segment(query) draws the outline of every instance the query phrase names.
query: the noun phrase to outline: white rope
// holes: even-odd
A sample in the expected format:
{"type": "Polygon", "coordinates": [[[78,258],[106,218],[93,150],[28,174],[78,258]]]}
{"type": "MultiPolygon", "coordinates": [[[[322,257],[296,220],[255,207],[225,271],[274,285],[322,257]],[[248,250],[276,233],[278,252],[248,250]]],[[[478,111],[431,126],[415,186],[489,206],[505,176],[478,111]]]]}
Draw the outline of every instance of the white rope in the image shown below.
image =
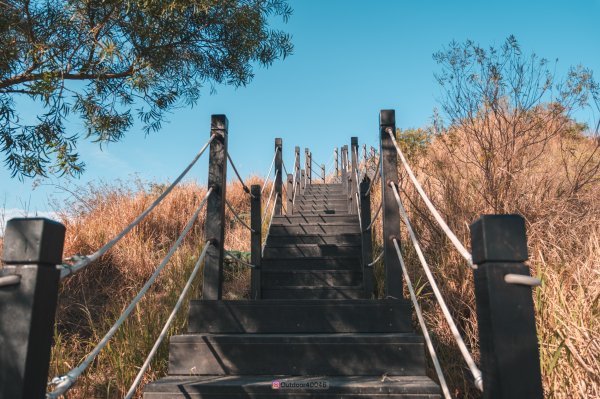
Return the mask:
{"type": "Polygon", "coordinates": [[[232,167],[242,186],[245,192],[251,196],[252,198],[253,196],[251,193],[249,188],[248,188],[243,180],[240,175],[229,153],[227,153],[227,157],[232,167]]]}
{"type": "Polygon", "coordinates": [[[14,285],[19,284],[21,280],[21,276],[19,275],[8,275],[6,276],[0,277],[0,287],[2,287],[14,285]]]}
{"type": "Polygon", "coordinates": [[[256,232],[252,228],[241,219],[232,206],[227,200],[228,199],[225,199],[225,203],[229,209],[232,213],[235,219],[239,222],[245,227],[252,232],[256,232]]]}
{"type": "Polygon", "coordinates": [[[180,295],[161,332],[140,369],[129,389],[124,399],[128,399],[132,398],[144,374],[148,368],[160,345],[167,334],[169,329],[189,290],[200,267],[210,245],[210,241],[207,241],[180,295]]]}
{"type": "Polygon", "coordinates": [[[358,193],[355,193],[355,195],[357,206],[357,212],[359,220],[359,227],[362,232],[363,230],[362,226],[361,209],[360,205],[359,194],[358,193]]]}
{"type": "Polygon", "coordinates": [[[394,244],[406,282],[415,311],[429,352],[445,398],[448,399],[452,399],[445,379],[441,368],[440,363],[434,348],[422,314],[420,306],[417,300],[411,280],[409,276],[396,238],[392,240],[394,244]]]}
{"type": "Polygon", "coordinates": [[[422,187],[416,178],[412,170],[408,164],[404,156],[397,143],[391,128],[386,128],[386,130],[393,142],[397,152],[400,157],[402,163],[415,187],[425,203],[442,229],[446,234],[459,252],[465,259],[472,268],[477,268],[477,266],[473,264],[471,255],[456,236],[451,230],[441,216],[430,200],[427,196],[422,187]]]}
{"type": "Polygon", "coordinates": [[[383,256],[384,252],[383,249],[378,256],[370,263],[366,266],[370,267],[374,266],[381,258],[383,256]]]}
{"type": "Polygon", "coordinates": [[[167,189],[141,214],[116,236],[93,254],[86,256],[78,257],[79,260],[73,265],[62,265],[63,267],[61,271],[61,279],[82,269],[99,258],[107,252],[153,210],[172,190],[183,178],[194,165],[208,147],[217,134],[213,134],[192,161],[167,189]]]}
{"type": "Polygon", "coordinates": [[[454,321],[429,268],[409,220],[405,209],[401,202],[396,186],[390,183],[400,211],[400,214],[407,228],[410,237],[415,249],[438,303],[462,354],[474,378],[476,387],[483,392],[482,377],[481,371],[476,365],[463,340],[454,321]]]}
{"type": "Polygon", "coordinates": [[[57,398],[70,389],[73,384],[93,361],[101,350],[107,345],[109,341],[145,294],[169,261],[172,256],[183,241],[183,240],[194,224],[212,192],[212,188],[210,188],[178,238],[160,264],[138,293],[106,334],[80,364],[61,377],[55,377],[51,382],[56,386],[54,391],[47,393],[47,398],[57,398]]]}
{"type": "MultiPolygon", "coordinates": [[[[272,210],[271,216],[267,230],[266,229],[267,232],[265,236],[264,242],[261,249],[261,256],[265,255],[264,254],[264,250],[266,246],[268,237],[270,232],[271,225],[274,217],[275,205],[274,203],[272,210]]],[[[275,197],[275,203],[277,199],[277,197],[279,194],[277,193],[275,197]]]]}
{"type": "MultiPolygon", "coordinates": [[[[262,219],[263,221],[265,217],[273,194],[274,192],[275,183],[274,182],[271,188],[271,191],[268,198],[265,208],[265,210],[262,216],[262,219]]],[[[275,180],[276,178],[279,171],[276,171],[275,176],[275,180]]],[[[276,200],[275,201],[276,203],[276,200]]]]}
{"type": "Polygon", "coordinates": [[[504,281],[509,284],[524,285],[534,287],[541,286],[541,280],[535,277],[524,275],[509,273],[504,276],[504,281]]]}
{"type": "Polygon", "coordinates": [[[371,228],[377,219],[382,208],[382,201],[381,201],[375,215],[370,223],[363,231],[364,232],[365,232],[371,228]]]}
{"type": "Polygon", "coordinates": [[[367,193],[370,193],[375,183],[378,179],[380,176],[380,169],[381,155],[378,159],[377,164],[375,168],[375,174],[372,181],[371,182],[367,191],[367,193]]]}
{"type": "Polygon", "coordinates": [[[268,181],[275,162],[278,150],[278,146],[275,150],[275,153],[270,167],[266,177],[265,176],[265,181],[261,190],[261,194],[264,191],[268,181]]]}
{"type": "Polygon", "coordinates": [[[244,261],[241,259],[235,256],[234,255],[232,252],[225,250],[225,252],[229,258],[243,265],[251,268],[255,268],[255,265],[252,264],[244,261]]]}

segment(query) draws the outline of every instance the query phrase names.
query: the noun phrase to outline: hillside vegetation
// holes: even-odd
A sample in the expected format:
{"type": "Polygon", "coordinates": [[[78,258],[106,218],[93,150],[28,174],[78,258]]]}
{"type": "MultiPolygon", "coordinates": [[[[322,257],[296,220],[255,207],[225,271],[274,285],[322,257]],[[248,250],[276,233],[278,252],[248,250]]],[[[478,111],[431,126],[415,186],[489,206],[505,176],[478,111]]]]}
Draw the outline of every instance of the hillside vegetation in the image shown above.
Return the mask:
{"type": "MultiPolygon", "coordinates": [[[[396,132],[399,142],[418,178],[442,215],[464,244],[469,244],[468,225],[481,214],[497,212],[522,214],[527,222],[531,273],[542,279],[544,285],[533,290],[545,392],[548,398],[600,398],[600,309],[600,174],[597,166],[600,162],[599,141],[583,134],[583,126],[568,122],[559,133],[522,151],[510,153],[511,162],[520,162],[524,166],[507,177],[501,165],[493,168],[500,192],[488,191],[490,176],[476,164],[487,156],[472,149],[468,132],[453,128],[441,132],[419,129],[396,132]]],[[[163,258],[206,192],[204,188],[190,182],[176,188],[163,203],[101,260],[62,283],[50,372],[50,376],[62,375],[80,362],[106,332],[163,258]]],[[[115,398],[123,396],[145,358],[175,302],[201,249],[204,214],[136,310],[71,391],[68,398],[115,398]]],[[[65,256],[91,253],[115,235],[148,206],[164,188],[162,184],[105,185],[90,188],[60,216],[67,229],[65,256]]],[[[399,165],[403,197],[426,256],[467,343],[477,357],[477,328],[471,271],[440,230],[399,165]]],[[[419,296],[448,380],[456,398],[479,397],[436,303],[402,226],[404,251],[413,281],[419,289],[419,296]]],[[[249,269],[228,261],[225,267],[225,299],[247,298],[250,284],[249,269]]],[[[226,248],[244,253],[249,250],[249,233],[227,212],[226,248]]],[[[227,198],[244,219],[249,217],[249,203],[240,183],[229,183],[227,198]]],[[[167,345],[163,344],[144,380],[154,380],[165,374],[167,363],[167,345]]],[[[182,308],[171,330],[174,335],[185,331],[187,308],[182,308]]],[[[381,219],[374,226],[375,255],[381,247],[381,219]]],[[[383,297],[382,262],[376,266],[378,296],[383,297]]],[[[200,296],[201,278],[199,274],[190,298],[200,296]]],[[[380,188],[375,188],[372,209],[379,204],[380,188]]],[[[262,184],[261,178],[253,177],[246,184],[262,184]]],[[[509,160],[492,158],[496,162],[509,160]]]]}

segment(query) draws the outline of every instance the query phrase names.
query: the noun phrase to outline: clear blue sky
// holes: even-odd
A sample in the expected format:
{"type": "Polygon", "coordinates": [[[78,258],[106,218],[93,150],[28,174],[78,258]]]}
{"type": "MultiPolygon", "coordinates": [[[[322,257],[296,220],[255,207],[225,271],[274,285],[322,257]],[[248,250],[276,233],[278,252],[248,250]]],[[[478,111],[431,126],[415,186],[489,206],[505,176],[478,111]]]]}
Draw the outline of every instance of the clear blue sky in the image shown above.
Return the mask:
{"type": "MultiPolygon", "coordinates": [[[[485,46],[501,44],[508,35],[515,34],[525,51],[532,51],[551,60],[558,58],[558,74],[563,72],[571,65],[582,64],[596,71],[596,79],[600,78],[600,0],[544,1],[413,1],[298,0],[289,2],[295,11],[285,29],[293,35],[294,55],[268,69],[257,69],[254,81],[244,88],[217,87],[217,93],[210,96],[208,88],[195,108],[175,111],[161,131],[145,138],[139,127],[134,128],[123,141],[99,148],[96,144],[81,142],[80,152],[87,165],[87,172],[75,183],[128,181],[134,173],[143,179],[162,182],[172,180],[183,168],[209,136],[210,114],[225,113],[230,121],[230,152],[243,176],[266,173],[271,158],[274,137],[283,137],[284,157],[288,166],[293,162],[293,146],[310,147],[317,162],[324,163],[329,160],[334,146],[349,144],[350,136],[359,136],[359,143],[375,144],[377,137],[377,119],[379,109],[395,108],[399,127],[416,127],[428,124],[440,92],[432,74],[438,69],[431,55],[453,40],[462,41],[469,38],[485,46]]],[[[50,196],[62,202],[69,194],[45,184],[32,190],[32,180],[18,182],[2,166],[0,173],[2,192],[0,208],[29,208],[30,213],[53,210],[47,203],[50,196]]],[[[206,181],[207,158],[202,158],[189,176],[201,183],[206,181]]],[[[41,183],[67,185],[64,179],[51,179],[41,183]]],[[[75,120],[72,129],[79,129],[75,120]]]]}

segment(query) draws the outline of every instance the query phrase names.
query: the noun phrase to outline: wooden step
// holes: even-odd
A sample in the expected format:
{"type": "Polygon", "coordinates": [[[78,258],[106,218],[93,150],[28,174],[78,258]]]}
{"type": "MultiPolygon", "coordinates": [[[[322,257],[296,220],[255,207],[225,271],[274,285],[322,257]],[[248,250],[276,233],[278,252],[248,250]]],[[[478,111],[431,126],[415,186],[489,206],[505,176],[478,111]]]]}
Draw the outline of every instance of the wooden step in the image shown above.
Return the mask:
{"type": "Polygon", "coordinates": [[[377,333],[412,332],[411,309],[409,301],[392,299],[380,300],[295,300],[248,300],[234,301],[212,300],[195,300],[190,302],[188,333],[312,333],[347,333],[360,332],[377,333]]]}
{"type": "Polygon", "coordinates": [[[146,385],[144,391],[144,399],[260,399],[264,398],[273,399],[307,398],[328,399],[358,399],[373,398],[406,399],[437,399],[442,397],[438,385],[426,376],[366,376],[315,376],[311,377],[301,376],[178,376],[170,376],[146,385]],[[279,389],[273,389],[273,382],[279,382],[279,389]],[[308,386],[308,388],[300,388],[299,385],[308,386]]]}
{"type": "Polygon", "coordinates": [[[264,258],[261,265],[262,270],[271,270],[275,271],[290,270],[361,270],[361,260],[356,257],[310,257],[306,258],[297,258],[293,259],[287,258],[264,258]]]}
{"type": "Polygon", "coordinates": [[[296,270],[276,271],[271,270],[267,271],[263,271],[261,275],[262,281],[262,287],[267,288],[276,288],[282,286],[330,286],[328,287],[359,285],[362,283],[362,272],[355,270],[296,270]]]}
{"type": "Polygon", "coordinates": [[[293,215],[289,216],[285,215],[275,216],[274,215],[272,225],[297,225],[303,223],[318,223],[329,224],[344,223],[349,224],[354,223],[358,225],[358,215],[338,215],[334,214],[332,215],[293,215]]]}
{"type": "Polygon", "coordinates": [[[329,245],[348,244],[361,245],[361,236],[359,233],[323,234],[276,234],[272,231],[269,235],[267,241],[267,246],[278,246],[294,244],[314,244],[329,245]]]}
{"type": "Polygon", "coordinates": [[[269,234],[282,235],[288,234],[289,235],[311,235],[320,234],[331,235],[347,233],[354,234],[360,234],[360,227],[358,223],[348,223],[336,222],[334,223],[300,223],[291,225],[272,225],[269,234]]]}
{"type": "Polygon", "coordinates": [[[319,257],[361,257],[361,246],[354,244],[339,244],[292,244],[277,246],[266,246],[263,255],[263,259],[276,258],[283,259],[296,258],[319,257]]]}
{"type": "Polygon", "coordinates": [[[284,286],[269,288],[261,288],[261,299],[306,299],[310,300],[327,299],[336,299],[340,300],[347,299],[361,299],[367,297],[362,286],[353,285],[355,286],[339,286],[335,287],[321,286],[284,286]]]}
{"type": "Polygon", "coordinates": [[[425,376],[425,359],[422,337],[410,333],[354,334],[336,334],[199,334],[179,335],[171,337],[169,351],[169,375],[176,375],[326,375],[330,376],[351,375],[375,376],[390,375],[402,375],[425,376]]]}

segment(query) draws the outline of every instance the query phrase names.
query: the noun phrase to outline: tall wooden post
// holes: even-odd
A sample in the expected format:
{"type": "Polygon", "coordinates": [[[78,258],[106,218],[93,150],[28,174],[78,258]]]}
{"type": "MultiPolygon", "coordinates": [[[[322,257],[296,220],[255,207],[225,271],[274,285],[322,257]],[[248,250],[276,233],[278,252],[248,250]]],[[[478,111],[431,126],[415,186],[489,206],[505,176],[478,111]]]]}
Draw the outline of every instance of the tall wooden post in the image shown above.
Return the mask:
{"type": "Polygon", "coordinates": [[[217,300],[222,298],[223,265],[224,247],[224,221],[226,189],[228,126],[228,121],[225,115],[211,115],[211,135],[216,134],[210,145],[208,177],[208,186],[214,190],[208,199],[205,226],[205,238],[213,243],[206,252],[202,295],[205,300],[217,300]]]}
{"type": "Polygon", "coordinates": [[[310,152],[308,148],[305,148],[305,171],[306,175],[305,180],[305,185],[311,184],[311,159],[310,152]]]}
{"type": "Polygon", "coordinates": [[[343,145],[341,150],[342,154],[341,159],[342,183],[346,189],[347,187],[348,172],[347,169],[347,145],[343,145]]]}
{"type": "Polygon", "coordinates": [[[251,271],[251,299],[261,299],[261,268],[262,256],[261,252],[262,242],[262,231],[261,208],[261,185],[251,185],[251,192],[252,196],[251,201],[251,217],[250,226],[252,230],[251,235],[251,262],[254,267],[251,271]]]}
{"type": "Polygon", "coordinates": [[[357,181],[358,163],[358,137],[351,137],[351,171],[349,180],[351,184],[351,188],[349,193],[351,198],[351,209],[353,214],[358,212],[356,200],[356,195],[358,192],[358,186],[359,182],[357,181]]]}
{"type": "Polygon", "coordinates": [[[339,168],[338,153],[338,149],[337,146],[334,150],[334,160],[335,176],[336,180],[339,176],[339,168]]]}
{"type": "Polygon", "coordinates": [[[382,110],[380,113],[380,143],[382,198],[383,238],[383,242],[385,273],[385,292],[386,296],[397,298],[402,298],[403,294],[403,278],[401,266],[394,246],[393,239],[397,238],[400,245],[400,222],[399,211],[393,191],[389,184],[391,182],[395,184],[399,184],[397,169],[397,153],[392,140],[388,132],[396,133],[395,110],[382,110]]]}
{"type": "Polygon", "coordinates": [[[518,215],[484,215],[471,225],[472,261],[479,266],[474,272],[475,291],[479,332],[479,339],[484,392],[483,397],[487,399],[542,399],[543,395],[539,353],[531,286],[521,283],[507,280],[510,276],[530,278],[529,269],[524,263],[528,258],[527,243],[524,219],[518,215]]]}
{"type": "Polygon", "coordinates": [[[361,217],[362,225],[361,229],[362,249],[362,255],[363,275],[364,287],[366,298],[371,298],[374,292],[374,278],[373,267],[368,265],[373,261],[372,240],[372,227],[368,227],[371,223],[371,202],[369,189],[370,183],[370,178],[366,174],[360,185],[361,217]]]}
{"type": "Polygon", "coordinates": [[[275,190],[276,200],[274,205],[275,207],[275,215],[282,215],[282,184],[283,180],[282,173],[283,175],[282,164],[283,164],[282,157],[282,138],[275,138],[275,149],[276,153],[275,158],[275,170],[276,176],[274,184],[275,184],[275,190]]]}
{"type": "MultiPolygon", "coordinates": [[[[301,176],[300,157],[300,147],[296,145],[295,150],[295,181],[296,187],[294,187],[295,192],[296,190],[296,195],[300,193],[301,176]]],[[[294,202],[294,197],[293,200],[294,202]]]]}
{"type": "Polygon", "coordinates": [[[321,164],[321,171],[323,183],[325,183],[326,179],[325,169],[325,165],[323,164],[321,164]]]}
{"type": "Polygon", "coordinates": [[[24,399],[45,397],[46,392],[60,276],[60,272],[55,266],[61,264],[65,232],[65,227],[59,223],[45,218],[18,218],[9,220],[6,227],[4,239],[3,260],[6,266],[0,270],[0,398],[24,399]]]}
{"type": "Polygon", "coordinates": [[[292,215],[293,213],[293,189],[294,191],[293,184],[293,175],[288,173],[287,178],[287,197],[286,214],[288,215],[292,215]]]}
{"type": "Polygon", "coordinates": [[[306,188],[306,173],[304,169],[302,169],[301,172],[301,185],[302,193],[304,193],[304,191],[306,188]]]}

